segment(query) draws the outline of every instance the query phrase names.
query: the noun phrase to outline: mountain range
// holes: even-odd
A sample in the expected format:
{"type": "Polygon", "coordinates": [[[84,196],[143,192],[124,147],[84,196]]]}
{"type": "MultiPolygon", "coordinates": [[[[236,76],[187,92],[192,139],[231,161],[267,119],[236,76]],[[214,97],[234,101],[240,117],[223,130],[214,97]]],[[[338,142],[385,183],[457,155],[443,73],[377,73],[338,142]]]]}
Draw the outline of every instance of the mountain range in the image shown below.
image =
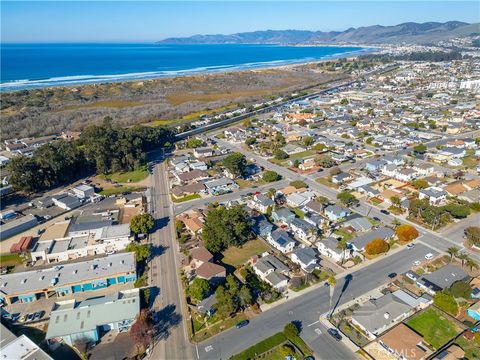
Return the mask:
{"type": "Polygon", "coordinates": [[[378,25],[348,29],[344,31],[332,31],[328,32],[300,30],[270,30],[238,33],[227,35],[220,34],[210,35],[196,35],[189,37],[169,38],[161,40],[158,44],[286,44],[290,45],[299,44],[385,44],[393,43],[430,44],[439,41],[461,36],[480,35],[480,23],[470,24],[458,21],[450,21],[445,23],[435,22],[418,23],[408,22],[393,26],[384,26],[378,25]]]}

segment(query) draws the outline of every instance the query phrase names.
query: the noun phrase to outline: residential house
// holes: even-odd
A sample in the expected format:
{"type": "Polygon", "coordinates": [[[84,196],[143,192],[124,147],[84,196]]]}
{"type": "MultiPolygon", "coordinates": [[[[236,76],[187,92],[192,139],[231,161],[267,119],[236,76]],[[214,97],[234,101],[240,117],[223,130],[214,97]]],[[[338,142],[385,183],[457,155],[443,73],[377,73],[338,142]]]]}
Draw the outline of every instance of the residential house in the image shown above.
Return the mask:
{"type": "Polygon", "coordinates": [[[391,329],[380,336],[377,341],[383,347],[392,355],[396,357],[399,360],[425,360],[428,356],[432,354],[432,351],[428,345],[424,342],[423,337],[401,322],[400,324],[391,329]]]}
{"type": "Polygon", "coordinates": [[[34,342],[24,334],[17,337],[2,323],[0,326],[0,332],[2,336],[2,339],[0,343],[0,352],[2,359],[9,360],[54,360],[34,342]]]}
{"type": "Polygon", "coordinates": [[[352,180],[354,178],[348,173],[342,172],[338,174],[333,176],[332,177],[331,179],[332,183],[337,184],[342,184],[346,181],[352,180]]]}
{"type": "Polygon", "coordinates": [[[427,188],[419,190],[419,199],[425,199],[429,200],[430,205],[440,205],[446,201],[447,195],[446,191],[438,187],[436,187],[432,186],[427,188]]]}
{"type": "Polygon", "coordinates": [[[252,228],[253,232],[264,239],[267,239],[270,234],[272,231],[274,226],[267,219],[264,215],[260,215],[252,218],[252,223],[253,221],[252,228]]]}
{"type": "Polygon", "coordinates": [[[347,209],[337,205],[328,205],[324,210],[325,216],[331,221],[337,222],[348,216],[350,214],[350,210],[347,209]]]}
{"type": "Polygon", "coordinates": [[[424,177],[429,176],[435,172],[435,169],[433,165],[426,163],[417,163],[412,166],[412,169],[416,171],[416,172],[419,176],[424,177]]]}
{"type": "Polygon", "coordinates": [[[362,216],[358,214],[355,214],[348,216],[344,222],[342,224],[343,227],[351,227],[354,231],[359,232],[364,232],[368,231],[372,229],[373,225],[367,217],[362,217],[362,216]]]}
{"type": "Polygon", "coordinates": [[[293,193],[286,196],[287,205],[294,208],[299,208],[304,205],[311,201],[314,195],[314,194],[308,191],[307,191],[303,193],[293,193]]]}
{"type": "Polygon", "coordinates": [[[433,295],[438,291],[442,291],[445,289],[450,288],[453,283],[459,281],[465,280],[469,278],[468,274],[461,269],[451,264],[448,264],[431,273],[422,276],[417,280],[416,285],[423,290],[432,295],[433,295]]]}
{"type": "Polygon", "coordinates": [[[370,160],[365,163],[365,166],[368,171],[373,172],[377,172],[381,170],[387,163],[386,161],[381,159],[379,160],[373,159],[375,160],[370,160]]]}
{"type": "Polygon", "coordinates": [[[305,158],[307,159],[303,159],[298,166],[299,169],[303,171],[307,171],[312,169],[316,167],[317,166],[315,160],[315,158],[305,158]]]}
{"type": "Polygon", "coordinates": [[[360,253],[364,251],[366,245],[371,241],[378,238],[382,239],[387,241],[393,237],[395,233],[391,228],[385,227],[380,227],[376,229],[369,232],[356,237],[349,241],[348,242],[354,252],[360,253]]]}
{"type": "Polygon", "coordinates": [[[270,232],[267,237],[267,241],[275,248],[283,253],[287,253],[292,251],[296,244],[296,241],[290,237],[290,236],[285,230],[277,229],[270,232]]]}
{"type": "Polygon", "coordinates": [[[204,219],[202,215],[196,212],[189,212],[191,213],[184,214],[178,218],[184,223],[186,229],[194,236],[202,232],[203,227],[204,219]]]}
{"type": "Polygon", "coordinates": [[[76,341],[88,341],[96,344],[100,339],[100,334],[113,330],[112,331],[120,333],[128,331],[134,322],[140,311],[140,302],[139,289],[133,289],[117,292],[119,293],[90,298],[82,301],[78,301],[74,299],[56,302],[53,306],[50,316],[46,337],[47,341],[60,340],[70,345],[75,345],[76,341]]]}
{"type": "Polygon", "coordinates": [[[315,242],[317,235],[317,227],[304,220],[299,218],[294,218],[288,225],[292,231],[297,237],[303,241],[310,242],[315,242]]]}
{"type": "Polygon", "coordinates": [[[189,195],[198,194],[205,191],[205,185],[202,183],[196,182],[191,183],[186,185],[173,187],[170,192],[172,192],[171,193],[175,199],[179,199],[189,195]]]}
{"type": "Polygon", "coordinates": [[[321,255],[332,259],[336,262],[341,262],[346,256],[345,251],[338,247],[339,243],[337,239],[333,237],[327,237],[321,241],[317,242],[317,247],[321,255]]]}
{"type": "Polygon", "coordinates": [[[219,195],[231,192],[235,189],[238,189],[239,187],[232,179],[224,178],[221,178],[217,179],[211,180],[204,182],[204,184],[209,193],[213,195],[219,195]]]}
{"type": "Polygon", "coordinates": [[[287,225],[295,218],[295,214],[293,212],[286,208],[277,208],[272,211],[272,219],[276,222],[281,223],[287,225]]]}
{"type": "Polygon", "coordinates": [[[193,155],[197,158],[202,158],[211,157],[213,156],[215,152],[213,148],[205,147],[194,148],[193,155]]]}
{"type": "Polygon", "coordinates": [[[191,250],[190,253],[191,260],[190,265],[193,269],[196,269],[196,273],[197,277],[205,279],[213,283],[218,283],[224,280],[226,276],[226,270],[223,266],[213,263],[213,256],[206,248],[202,247],[198,247],[191,250]]]}
{"type": "Polygon", "coordinates": [[[402,290],[398,290],[392,293],[388,293],[376,299],[372,299],[355,310],[351,316],[352,323],[364,331],[371,340],[375,339],[379,335],[408,317],[414,313],[424,304],[421,298],[415,298],[402,290]]]}
{"type": "Polygon", "coordinates": [[[174,173],[175,177],[180,184],[186,184],[193,181],[198,181],[203,180],[209,178],[209,174],[205,171],[199,170],[191,170],[193,171],[174,173]]]}
{"type": "Polygon", "coordinates": [[[275,203],[272,199],[268,197],[263,194],[258,194],[254,195],[252,200],[248,203],[252,208],[257,210],[263,213],[266,213],[269,207],[274,207],[275,203]]]}
{"type": "Polygon", "coordinates": [[[282,149],[283,151],[289,155],[292,155],[300,153],[306,150],[305,148],[299,145],[293,144],[292,143],[285,145],[282,149]]]}
{"type": "Polygon", "coordinates": [[[291,260],[302,268],[302,270],[310,274],[314,269],[318,267],[318,261],[315,250],[309,247],[299,248],[291,253],[291,260]]]}
{"type": "Polygon", "coordinates": [[[307,212],[311,212],[315,213],[320,214],[323,212],[323,205],[319,202],[314,200],[310,200],[309,202],[304,205],[304,210],[307,212]]]}
{"type": "Polygon", "coordinates": [[[319,229],[326,221],[327,220],[318,214],[313,212],[306,212],[305,211],[303,220],[304,220],[308,223],[319,229]]]}
{"type": "Polygon", "coordinates": [[[264,281],[270,285],[277,290],[281,290],[287,287],[288,283],[288,278],[289,268],[273,255],[268,255],[261,258],[253,265],[253,269],[256,275],[257,275],[264,281]]]}

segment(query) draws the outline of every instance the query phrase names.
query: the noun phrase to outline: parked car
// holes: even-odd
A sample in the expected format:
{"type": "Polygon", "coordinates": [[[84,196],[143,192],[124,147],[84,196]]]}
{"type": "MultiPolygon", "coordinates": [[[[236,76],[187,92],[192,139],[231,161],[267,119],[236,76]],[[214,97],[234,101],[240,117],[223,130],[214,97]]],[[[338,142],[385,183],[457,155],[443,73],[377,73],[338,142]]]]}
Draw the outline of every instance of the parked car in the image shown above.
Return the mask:
{"type": "Polygon", "coordinates": [[[409,244],[405,247],[410,250],[414,248],[415,246],[415,244],[409,244]]]}
{"type": "Polygon", "coordinates": [[[343,338],[342,337],[338,331],[337,329],[333,328],[329,328],[327,331],[335,340],[339,341],[343,338]]]}
{"type": "Polygon", "coordinates": [[[44,311],[39,311],[35,313],[34,314],[34,320],[39,320],[43,317],[44,313],[44,311]]]}
{"type": "Polygon", "coordinates": [[[386,210],[382,209],[381,211],[380,209],[380,212],[386,215],[390,215],[390,212],[386,210]]]}
{"type": "Polygon", "coordinates": [[[381,221],[380,218],[376,217],[373,217],[373,220],[380,222],[381,221]]]}
{"type": "Polygon", "coordinates": [[[391,273],[387,276],[391,279],[395,278],[398,274],[394,272],[391,273]]]}
{"type": "Polygon", "coordinates": [[[417,260],[412,263],[416,266],[418,266],[422,263],[418,260],[417,260]]]}
{"type": "Polygon", "coordinates": [[[19,317],[18,322],[23,323],[26,321],[26,317],[27,316],[23,315],[19,317]]]}
{"type": "Polygon", "coordinates": [[[248,325],[249,323],[249,321],[247,320],[244,320],[240,321],[240,322],[236,324],[236,328],[239,329],[248,325]]]}
{"type": "Polygon", "coordinates": [[[432,253],[428,253],[425,255],[425,259],[428,260],[432,259],[433,258],[433,254],[432,253]]]}
{"type": "Polygon", "coordinates": [[[34,320],[34,315],[35,314],[31,313],[27,315],[26,318],[26,322],[30,322],[34,320]]]}
{"type": "Polygon", "coordinates": [[[12,322],[16,322],[18,321],[20,317],[20,313],[15,313],[17,314],[12,314],[11,316],[11,320],[12,322]]]}

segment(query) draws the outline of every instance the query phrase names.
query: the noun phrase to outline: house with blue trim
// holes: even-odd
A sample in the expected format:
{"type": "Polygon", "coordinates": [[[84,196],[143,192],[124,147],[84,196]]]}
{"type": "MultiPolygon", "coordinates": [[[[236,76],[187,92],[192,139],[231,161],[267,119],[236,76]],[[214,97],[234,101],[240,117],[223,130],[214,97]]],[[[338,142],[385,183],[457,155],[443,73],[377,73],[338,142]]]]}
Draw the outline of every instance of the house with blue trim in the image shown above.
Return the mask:
{"type": "Polygon", "coordinates": [[[22,303],[32,302],[42,298],[49,298],[53,296],[61,297],[76,293],[99,290],[117,284],[122,284],[135,281],[137,277],[136,272],[136,264],[134,253],[129,252],[111,255],[87,261],[62,265],[58,265],[45,269],[8,274],[0,276],[0,297],[7,305],[18,301],[22,303]]]}
{"type": "Polygon", "coordinates": [[[58,341],[73,345],[78,340],[86,341],[94,343],[98,342],[103,334],[111,330],[119,333],[128,331],[135,320],[140,311],[140,304],[139,289],[131,289],[104,296],[90,298],[82,301],[77,301],[74,299],[56,302],[53,306],[50,316],[46,338],[49,341],[58,341]]]}

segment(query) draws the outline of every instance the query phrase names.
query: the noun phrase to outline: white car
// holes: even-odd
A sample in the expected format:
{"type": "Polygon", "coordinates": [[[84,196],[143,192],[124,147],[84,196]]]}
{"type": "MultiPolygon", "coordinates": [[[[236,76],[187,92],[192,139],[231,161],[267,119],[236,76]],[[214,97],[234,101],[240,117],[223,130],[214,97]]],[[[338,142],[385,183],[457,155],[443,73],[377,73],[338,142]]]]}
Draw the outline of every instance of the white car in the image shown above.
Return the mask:
{"type": "Polygon", "coordinates": [[[409,244],[405,247],[409,250],[410,250],[414,248],[415,246],[415,244],[409,244]]]}
{"type": "Polygon", "coordinates": [[[418,259],[416,262],[415,260],[413,264],[416,266],[419,266],[421,263],[418,259]]]}
{"type": "Polygon", "coordinates": [[[425,259],[428,260],[432,259],[433,258],[433,254],[432,253],[428,253],[425,255],[425,259]]]}

